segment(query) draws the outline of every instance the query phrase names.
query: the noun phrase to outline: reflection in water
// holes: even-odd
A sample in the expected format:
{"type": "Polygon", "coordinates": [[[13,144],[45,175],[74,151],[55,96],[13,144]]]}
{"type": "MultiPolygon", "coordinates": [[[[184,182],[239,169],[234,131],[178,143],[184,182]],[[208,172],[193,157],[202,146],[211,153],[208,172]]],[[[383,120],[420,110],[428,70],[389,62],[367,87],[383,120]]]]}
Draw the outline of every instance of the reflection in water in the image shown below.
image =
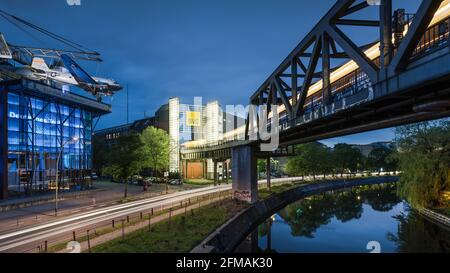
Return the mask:
{"type": "Polygon", "coordinates": [[[398,252],[408,253],[415,252],[423,252],[438,253],[443,252],[450,253],[450,232],[443,232],[440,227],[424,219],[414,211],[409,210],[408,215],[402,213],[395,217],[399,223],[397,234],[389,233],[388,238],[398,245],[398,252]]]}
{"type": "MultiPolygon", "coordinates": [[[[348,190],[331,192],[311,197],[291,204],[263,223],[246,241],[253,241],[258,240],[259,251],[272,252],[369,252],[366,248],[368,241],[378,241],[381,245],[381,252],[450,252],[450,232],[431,223],[409,209],[408,204],[397,198],[395,184],[384,185],[362,186],[348,190]]],[[[236,252],[255,252],[255,247],[244,249],[240,247],[236,252]]],[[[255,242],[251,245],[255,246],[255,242]]]]}

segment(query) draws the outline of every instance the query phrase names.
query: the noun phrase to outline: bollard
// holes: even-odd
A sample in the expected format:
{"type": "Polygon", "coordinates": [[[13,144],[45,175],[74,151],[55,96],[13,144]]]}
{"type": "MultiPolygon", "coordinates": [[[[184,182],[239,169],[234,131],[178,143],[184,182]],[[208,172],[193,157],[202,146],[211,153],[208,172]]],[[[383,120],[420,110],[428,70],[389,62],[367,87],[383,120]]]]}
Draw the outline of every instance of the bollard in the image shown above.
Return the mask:
{"type": "Polygon", "coordinates": [[[191,203],[191,199],[189,197],[188,202],[189,206],[191,203]]]}
{"type": "Polygon", "coordinates": [[[48,241],[45,241],[44,244],[44,252],[47,253],[48,249],[48,241]]]}
{"type": "Polygon", "coordinates": [[[125,233],[125,222],[124,224],[125,220],[124,219],[120,220],[122,221],[122,239],[124,239],[125,233]]]}
{"type": "Polygon", "coordinates": [[[154,210],[155,209],[151,208],[151,213],[152,217],[154,214],[154,210]]]}
{"type": "Polygon", "coordinates": [[[91,253],[91,249],[90,238],[89,230],[87,230],[87,236],[88,248],[88,252],[91,253]]]}
{"type": "Polygon", "coordinates": [[[140,212],[140,217],[141,221],[143,218],[143,214],[144,213],[140,212]]]}
{"type": "Polygon", "coordinates": [[[113,218],[112,223],[112,228],[115,228],[115,220],[113,218]]]}
{"type": "Polygon", "coordinates": [[[77,232],[73,231],[73,241],[76,241],[76,233],[77,232]]]}
{"type": "Polygon", "coordinates": [[[38,253],[41,253],[41,246],[36,247],[38,248],[38,253]]]}
{"type": "Polygon", "coordinates": [[[148,218],[149,216],[148,223],[148,229],[150,233],[151,230],[151,215],[149,212],[148,218]]]}
{"type": "Polygon", "coordinates": [[[171,207],[169,210],[169,228],[171,224],[171,219],[172,209],[171,207]]]}
{"type": "Polygon", "coordinates": [[[127,216],[127,223],[131,222],[129,220],[129,216],[127,216]]]}

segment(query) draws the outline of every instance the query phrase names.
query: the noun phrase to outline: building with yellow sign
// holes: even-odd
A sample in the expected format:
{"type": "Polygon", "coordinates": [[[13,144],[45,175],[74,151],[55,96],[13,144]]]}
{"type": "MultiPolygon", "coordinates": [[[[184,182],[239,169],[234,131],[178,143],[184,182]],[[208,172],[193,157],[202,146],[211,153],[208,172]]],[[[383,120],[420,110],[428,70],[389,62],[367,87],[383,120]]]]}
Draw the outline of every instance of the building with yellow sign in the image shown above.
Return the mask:
{"type": "MultiPolygon", "coordinates": [[[[237,128],[239,124],[243,124],[245,119],[224,113],[218,101],[213,101],[203,104],[202,99],[198,97],[194,98],[194,104],[185,104],[181,103],[179,98],[176,97],[169,100],[169,121],[170,149],[170,172],[180,172],[180,146],[186,142],[198,140],[204,140],[208,143],[213,143],[222,140],[224,132],[237,128]]],[[[188,178],[213,177],[214,168],[212,160],[206,160],[205,162],[201,162],[190,164],[191,168],[187,175],[188,178]]],[[[222,174],[222,164],[219,164],[217,172],[222,174]]]]}

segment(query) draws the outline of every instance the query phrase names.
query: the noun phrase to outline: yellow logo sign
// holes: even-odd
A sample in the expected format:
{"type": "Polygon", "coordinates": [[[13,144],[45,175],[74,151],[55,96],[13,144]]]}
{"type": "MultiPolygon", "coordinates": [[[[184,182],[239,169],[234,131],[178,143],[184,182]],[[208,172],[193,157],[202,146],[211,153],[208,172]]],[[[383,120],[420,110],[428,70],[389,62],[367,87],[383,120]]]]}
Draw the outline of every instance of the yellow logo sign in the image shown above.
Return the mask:
{"type": "Polygon", "coordinates": [[[200,112],[195,112],[190,111],[186,112],[186,125],[189,126],[193,127],[197,127],[201,126],[201,121],[200,112]]]}

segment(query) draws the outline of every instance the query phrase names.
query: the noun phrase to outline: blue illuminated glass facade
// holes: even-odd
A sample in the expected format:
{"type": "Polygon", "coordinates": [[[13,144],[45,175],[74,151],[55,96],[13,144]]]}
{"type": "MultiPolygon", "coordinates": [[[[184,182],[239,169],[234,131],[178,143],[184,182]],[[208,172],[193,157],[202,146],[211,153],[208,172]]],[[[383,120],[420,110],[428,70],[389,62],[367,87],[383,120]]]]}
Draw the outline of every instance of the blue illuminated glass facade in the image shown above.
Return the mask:
{"type": "Polygon", "coordinates": [[[59,157],[59,186],[64,189],[70,189],[82,187],[89,183],[89,177],[92,163],[91,162],[92,149],[91,145],[92,129],[92,113],[76,105],[70,105],[56,101],[52,98],[37,97],[24,93],[19,90],[11,92],[11,89],[7,95],[7,109],[2,109],[7,116],[7,132],[8,154],[7,164],[8,176],[8,191],[13,192],[36,191],[52,189],[56,184],[56,165],[59,157]]]}

